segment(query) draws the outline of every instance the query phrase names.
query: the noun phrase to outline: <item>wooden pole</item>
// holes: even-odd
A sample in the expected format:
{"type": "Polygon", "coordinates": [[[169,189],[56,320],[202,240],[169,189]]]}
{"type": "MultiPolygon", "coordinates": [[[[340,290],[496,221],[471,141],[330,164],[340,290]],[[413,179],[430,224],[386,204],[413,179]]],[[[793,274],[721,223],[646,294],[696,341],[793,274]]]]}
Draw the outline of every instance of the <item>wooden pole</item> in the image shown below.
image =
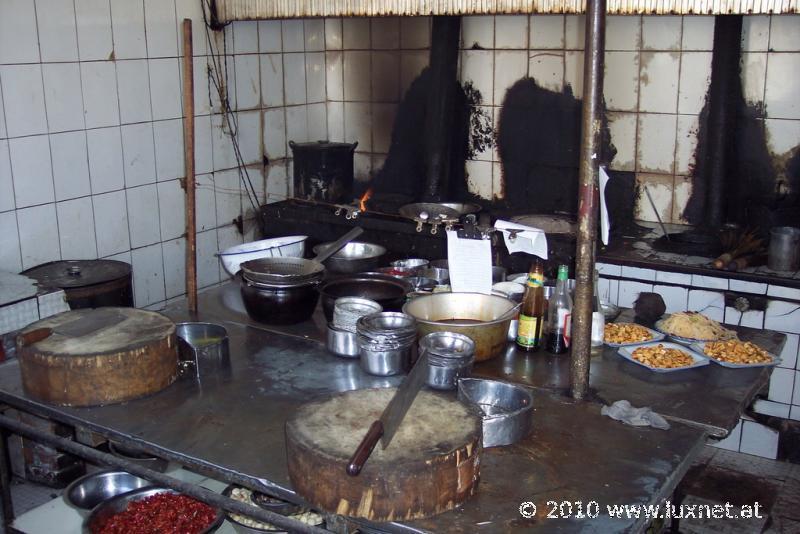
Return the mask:
{"type": "Polygon", "coordinates": [[[183,78],[183,110],[185,173],[184,187],[185,191],[186,235],[186,263],[185,270],[188,305],[190,313],[197,313],[197,279],[196,256],[195,164],[194,143],[194,97],[193,74],[192,23],[191,19],[184,19],[182,28],[183,46],[182,70],[183,78]]]}

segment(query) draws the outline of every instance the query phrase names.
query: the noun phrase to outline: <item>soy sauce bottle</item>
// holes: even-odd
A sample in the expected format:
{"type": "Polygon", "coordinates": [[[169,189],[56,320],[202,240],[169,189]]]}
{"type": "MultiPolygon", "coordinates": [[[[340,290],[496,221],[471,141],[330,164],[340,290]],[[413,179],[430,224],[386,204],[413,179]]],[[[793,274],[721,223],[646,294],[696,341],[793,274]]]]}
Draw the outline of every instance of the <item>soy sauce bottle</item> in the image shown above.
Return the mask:
{"type": "Polygon", "coordinates": [[[520,311],[516,343],[519,349],[526,351],[538,351],[542,341],[542,329],[544,321],[544,283],[543,266],[537,258],[533,263],[527,278],[526,287],[520,311]]]}
{"type": "Polygon", "coordinates": [[[546,350],[554,354],[560,354],[565,353],[569,349],[571,332],[571,324],[572,302],[567,285],[568,277],[568,269],[567,265],[560,265],[558,271],[556,289],[549,302],[548,309],[548,335],[546,345],[546,350]]]}

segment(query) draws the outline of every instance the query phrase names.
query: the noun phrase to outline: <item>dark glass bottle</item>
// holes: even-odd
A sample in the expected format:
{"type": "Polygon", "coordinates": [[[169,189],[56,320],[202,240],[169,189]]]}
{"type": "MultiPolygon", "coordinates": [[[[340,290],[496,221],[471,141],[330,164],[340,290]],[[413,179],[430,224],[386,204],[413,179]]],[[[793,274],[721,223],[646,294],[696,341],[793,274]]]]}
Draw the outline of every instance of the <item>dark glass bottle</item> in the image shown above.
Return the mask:
{"type": "Polygon", "coordinates": [[[548,333],[546,349],[553,354],[561,354],[568,351],[570,343],[572,302],[569,292],[568,285],[568,267],[560,264],[558,272],[556,289],[549,302],[548,309],[548,333]]]}
{"type": "Polygon", "coordinates": [[[543,323],[545,319],[544,314],[544,283],[543,266],[537,258],[532,265],[528,276],[525,292],[520,310],[518,329],[516,341],[517,345],[521,350],[530,351],[536,351],[540,348],[543,323]]]}

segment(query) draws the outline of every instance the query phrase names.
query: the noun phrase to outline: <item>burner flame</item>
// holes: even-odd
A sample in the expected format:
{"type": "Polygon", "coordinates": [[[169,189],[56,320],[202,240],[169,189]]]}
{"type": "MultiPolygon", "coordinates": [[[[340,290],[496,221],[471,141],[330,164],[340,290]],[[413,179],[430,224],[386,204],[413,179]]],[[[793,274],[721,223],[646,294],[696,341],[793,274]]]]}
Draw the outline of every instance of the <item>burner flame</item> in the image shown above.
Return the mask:
{"type": "Polygon", "coordinates": [[[369,187],[365,192],[360,199],[359,204],[359,208],[361,212],[366,212],[367,210],[366,204],[373,194],[373,188],[369,187]]]}

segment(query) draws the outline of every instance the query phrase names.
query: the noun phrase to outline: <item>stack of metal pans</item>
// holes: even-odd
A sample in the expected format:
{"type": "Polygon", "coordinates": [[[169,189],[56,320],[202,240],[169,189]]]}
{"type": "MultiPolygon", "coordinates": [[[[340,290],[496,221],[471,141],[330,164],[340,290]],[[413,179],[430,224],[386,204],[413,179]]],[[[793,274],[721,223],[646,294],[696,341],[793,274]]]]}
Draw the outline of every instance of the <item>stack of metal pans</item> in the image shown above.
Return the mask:
{"type": "Polygon", "coordinates": [[[248,261],[241,264],[243,278],[251,283],[270,286],[295,287],[318,282],[324,277],[325,269],[321,263],[308,261],[302,258],[282,257],[278,258],[262,258],[248,261]]]}
{"type": "Polygon", "coordinates": [[[412,347],[416,338],[416,320],[407,314],[394,312],[381,312],[363,316],[356,322],[357,336],[357,342],[362,370],[370,374],[380,376],[390,376],[405,372],[410,368],[412,347]]]}

